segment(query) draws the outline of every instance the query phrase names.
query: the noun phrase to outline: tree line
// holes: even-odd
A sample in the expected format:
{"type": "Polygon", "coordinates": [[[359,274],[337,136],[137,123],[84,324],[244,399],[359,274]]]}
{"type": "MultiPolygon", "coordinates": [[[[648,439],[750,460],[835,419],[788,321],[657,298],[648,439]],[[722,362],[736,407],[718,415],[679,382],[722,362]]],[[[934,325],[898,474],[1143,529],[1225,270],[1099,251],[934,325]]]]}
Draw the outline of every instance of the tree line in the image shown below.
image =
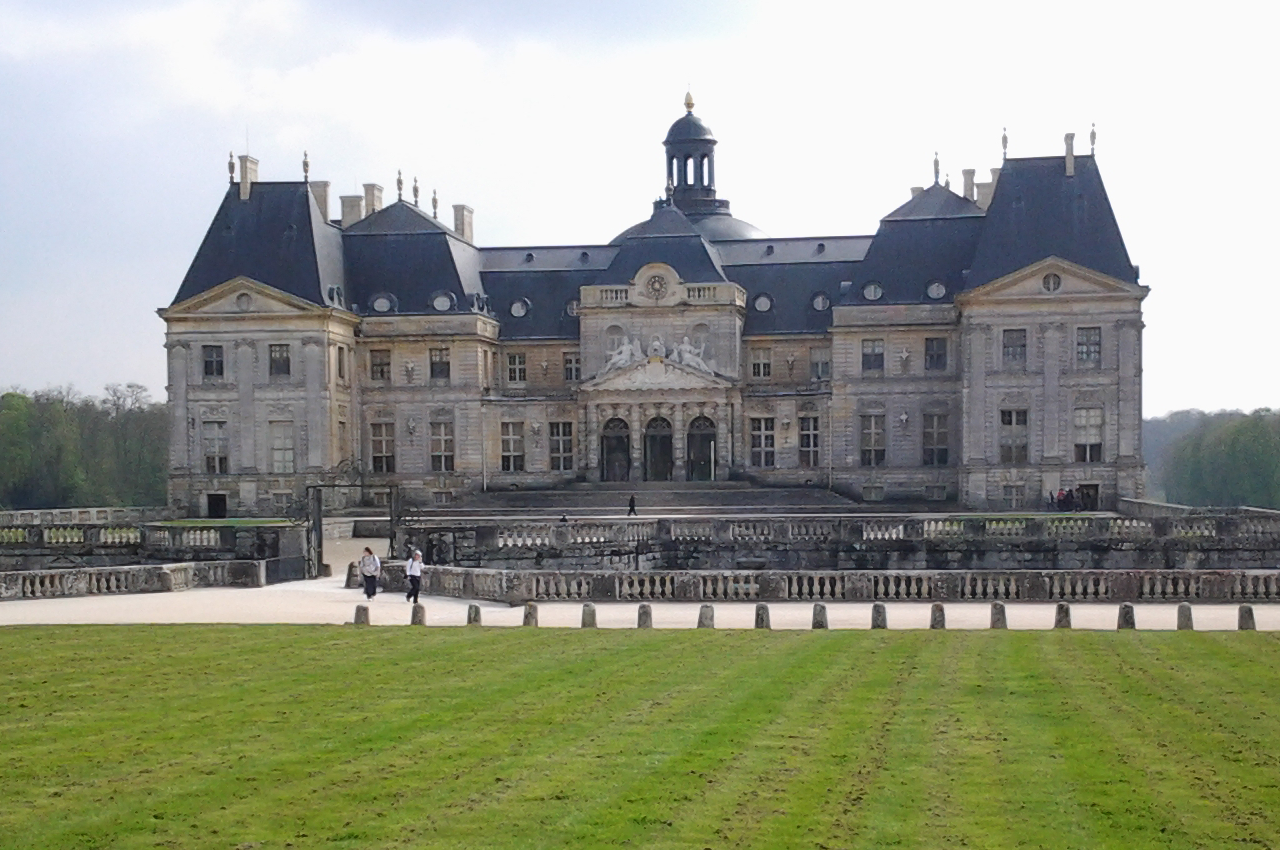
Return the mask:
{"type": "Polygon", "coordinates": [[[108,385],[102,398],[85,397],[66,387],[29,393],[15,389],[0,395],[0,509],[37,509],[86,506],[165,505],[169,422],[167,404],[151,402],[146,389],[138,384],[114,385],[108,385]]]}
{"type": "Polygon", "coordinates": [[[1160,419],[1144,421],[1144,450],[1153,481],[1167,501],[1198,506],[1249,506],[1280,509],[1280,412],[1263,408],[1247,414],[1239,411],[1208,413],[1197,411],[1181,411],[1160,419]]]}

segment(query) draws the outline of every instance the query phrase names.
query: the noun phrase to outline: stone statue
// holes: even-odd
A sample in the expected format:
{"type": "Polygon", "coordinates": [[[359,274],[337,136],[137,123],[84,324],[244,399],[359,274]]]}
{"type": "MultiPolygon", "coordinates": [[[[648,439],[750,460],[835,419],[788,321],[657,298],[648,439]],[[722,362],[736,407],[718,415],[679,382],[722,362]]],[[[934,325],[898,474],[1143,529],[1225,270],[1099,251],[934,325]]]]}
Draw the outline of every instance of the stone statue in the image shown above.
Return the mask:
{"type": "Polygon", "coordinates": [[[672,359],[679,364],[708,373],[714,372],[703,359],[703,355],[705,348],[705,343],[695,348],[691,343],[689,337],[685,336],[675,348],[672,359]]]}
{"type": "Polygon", "coordinates": [[[641,350],[637,344],[633,350],[632,344],[624,337],[617,349],[609,353],[609,358],[603,370],[607,372],[629,365],[634,360],[639,359],[641,350]]]}
{"type": "Polygon", "coordinates": [[[666,355],[666,348],[660,337],[655,334],[649,346],[648,353],[650,357],[655,357],[664,358],[666,355]]]}

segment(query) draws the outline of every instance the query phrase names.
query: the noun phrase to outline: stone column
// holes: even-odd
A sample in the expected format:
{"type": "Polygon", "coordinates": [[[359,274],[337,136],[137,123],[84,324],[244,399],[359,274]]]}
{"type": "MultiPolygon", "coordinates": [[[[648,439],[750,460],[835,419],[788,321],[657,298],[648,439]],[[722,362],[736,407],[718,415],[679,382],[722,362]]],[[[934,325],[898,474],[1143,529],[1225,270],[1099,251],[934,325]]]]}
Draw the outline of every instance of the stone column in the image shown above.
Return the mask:
{"type": "Polygon", "coordinates": [[[258,468],[256,452],[256,440],[257,412],[255,408],[256,360],[256,340],[245,338],[236,341],[233,379],[238,392],[237,411],[228,424],[235,429],[236,443],[240,447],[231,466],[232,471],[255,473],[258,468]]]}
{"type": "Polygon", "coordinates": [[[190,369],[190,357],[191,345],[186,342],[170,342],[165,345],[169,350],[169,398],[171,404],[170,469],[190,469],[192,465],[188,403],[188,381],[190,369]]]}
{"type": "Polygon", "coordinates": [[[591,404],[586,407],[586,427],[582,438],[586,441],[585,450],[585,465],[591,479],[598,482],[602,480],[600,452],[600,437],[601,419],[599,405],[591,404]]]}
{"type": "Polygon", "coordinates": [[[302,338],[303,376],[305,387],[305,401],[306,467],[312,470],[324,466],[324,448],[327,443],[328,430],[326,420],[327,407],[325,390],[326,382],[326,350],[324,338],[316,336],[310,336],[302,338]]]}
{"type": "Polygon", "coordinates": [[[637,404],[627,405],[628,410],[627,419],[631,430],[630,447],[632,464],[629,480],[634,482],[643,480],[643,446],[644,438],[641,406],[637,404]]]}
{"type": "Polygon", "coordinates": [[[683,481],[687,479],[686,468],[687,435],[685,429],[684,403],[675,403],[672,420],[673,428],[672,442],[673,462],[672,481],[683,481]]]}
{"type": "Polygon", "coordinates": [[[1062,457],[1061,439],[1064,411],[1060,382],[1061,374],[1069,361],[1064,357],[1064,340],[1066,325],[1059,323],[1041,325],[1044,342],[1044,406],[1041,425],[1042,437],[1042,461],[1049,460],[1060,461],[1062,457]]]}
{"type": "MultiPolygon", "coordinates": [[[[1125,458],[1134,457],[1137,453],[1140,436],[1141,423],[1140,336],[1142,324],[1140,319],[1128,319],[1117,323],[1118,337],[1118,367],[1119,377],[1117,418],[1118,431],[1116,443],[1119,457],[1125,458]]],[[[1104,456],[1104,461],[1110,459],[1104,456]]]]}

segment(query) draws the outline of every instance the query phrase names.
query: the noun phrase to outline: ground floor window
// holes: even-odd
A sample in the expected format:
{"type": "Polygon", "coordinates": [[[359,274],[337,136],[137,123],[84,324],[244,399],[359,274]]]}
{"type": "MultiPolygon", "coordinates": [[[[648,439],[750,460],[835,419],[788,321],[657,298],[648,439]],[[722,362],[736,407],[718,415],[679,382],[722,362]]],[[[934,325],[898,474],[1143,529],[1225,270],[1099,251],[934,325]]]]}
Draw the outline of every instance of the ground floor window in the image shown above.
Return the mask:
{"type": "Polygon", "coordinates": [[[1103,410],[1099,408],[1078,408],[1073,411],[1074,439],[1074,458],[1076,463],[1091,462],[1102,462],[1102,440],[1103,410]]]}
{"type": "Polygon", "coordinates": [[[860,465],[866,467],[873,467],[884,466],[886,458],[885,415],[864,415],[860,417],[860,465]]]}
{"type": "Polygon", "coordinates": [[[229,472],[228,443],[226,421],[204,421],[202,425],[202,437],[206,474],[225,474],[229,472]]]}
{"type": "Polygon", "coordinates": [[[928,466],[946,466],[948,462],[948,416],[944,414],[924,414],[923,445],[923,465],[928,466]]]}
{"type": "Polygon", "coordinates": [[[1003,485],[1002,506],[1004,510],[1019,510],[1025,507],[1025,485],[1003,485]]]}
{"type": "Polygon", "coordinates": [[[436,472],[453,472],[455,468],[454,441],[454,426],[452,422],[432,422],[430,426],[430,453],[431,471],[436,472]]]}
{"type": "Polygon", "coordinates": [[[395,473],[395,428],[394,423],[372,423],[370,427],[372,471],[376,473],[395,473]]]}
{"type": "Polygon", "coordinates": [[[757,467],[775,467],[775,419],[771,417],[765,418],[750,418],[750,425],[751,465],[757,467]]]}
{"type": "Polygon", "coordinates": [[[523,422],[502,422],[501,427],[501,471],[506,472],[523,472],[525,468],[525,455],[524,451],[523,422]]]}
{"type": "Polygon", "coordinates": [[[800,447],[799,456],[800,466],[807,468],[816,468],[820,466],[819,440],[819,424],[818,417],[800,417],[799,421],[800,447]]]}
{"type": "Polygon", "coordinates": [[[550,422],[549,427],[550,457],[550,468],[554,471],[570,471],[574,469],[573,450],[573,426],[571,422],[550,422]]]}
{"type": "Polygon", "coordinates": [[[270,466],[271,472],[275,474],[289,474],[295,471],[293,434],[294,430],[293,421],[269,421],[269,428],[271,459],[270,466]]]}

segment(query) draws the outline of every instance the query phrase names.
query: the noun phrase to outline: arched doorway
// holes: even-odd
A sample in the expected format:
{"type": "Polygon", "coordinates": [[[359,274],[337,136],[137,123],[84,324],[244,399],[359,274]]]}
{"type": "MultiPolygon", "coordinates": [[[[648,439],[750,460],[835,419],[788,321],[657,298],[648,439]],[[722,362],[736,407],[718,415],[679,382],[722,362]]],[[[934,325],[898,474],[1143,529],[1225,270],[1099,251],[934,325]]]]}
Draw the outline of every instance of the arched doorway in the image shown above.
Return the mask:
{"type": "Polygon", "coordinates": [[[705,416],[699,416],[690,423],[687,435],[687,479],[691,481],[713,481],[714,473],[716,427],[714,422],[705,416]]]}
{"type": "Polygon", "coordinates": [[[644,458],[645,481],[668,481],[672,480],[673,462],[673,450],[672,446],[673,426],[666,418],[656,417],[648,422],[645,429],[644,458]]]}
{"type": "Polygon", "coordinates": [[[613,418],[605,423],[601,433],[601,481],[628,481],[631,463],[629,427],[623,419],[613,418]]]}

